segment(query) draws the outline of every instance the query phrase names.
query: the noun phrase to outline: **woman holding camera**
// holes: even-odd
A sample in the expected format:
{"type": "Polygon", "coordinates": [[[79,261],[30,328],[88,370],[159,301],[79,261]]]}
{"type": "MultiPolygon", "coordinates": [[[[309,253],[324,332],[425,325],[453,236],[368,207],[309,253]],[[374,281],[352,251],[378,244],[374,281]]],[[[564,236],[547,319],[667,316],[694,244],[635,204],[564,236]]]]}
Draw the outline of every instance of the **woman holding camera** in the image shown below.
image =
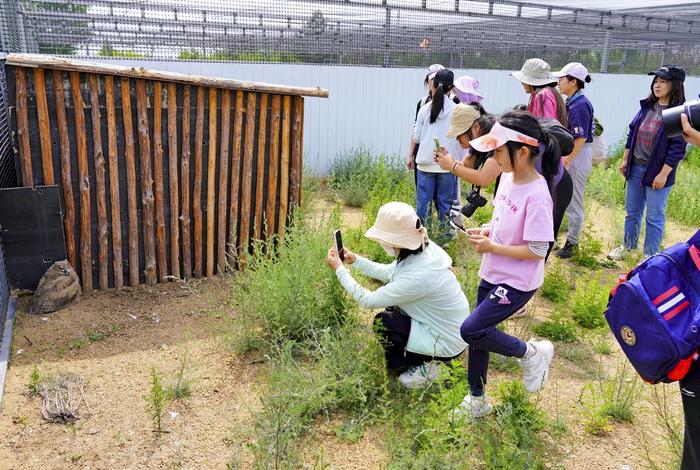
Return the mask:
{"type": "Polygon", "coordinates": [[[625,205],[626,213],[623,244],[610,252],[608,258],[618,260],[624,257],[628,252],[637,248],[643,215],[646,208],[646,234],[644,242],[644,254],[648,256],[658,253],[664,236],[666,204],[675,179],[676,168],[685,155],[686,145],[682,136],[668,138],[662,119],[662,110],[682,104],[685,100],[684,85],[685,71],[676,65],[668,65],[648,74],[654,76],[650,87],[652,91],[647,98],[641,101],[641,108],[630,124],[628,137],[620,166],[620,171],[627,181],[625,205]]]}
{"type": "Polygon", "coordinates": [[[375,316],[375,322],[384,348],[388,369],[405,369],[399,377],[400,383],[409,388],[424,386],[440,378],[444,369],[443,361],[451,360],[461,354],[467,346],[460,336],[459,328],[469,313],[468,302],[452,269],[452,261],[442,248],[428,239],[426,230],[413,208],[402,202],[390,202],[380,208],[374,225],[365,233],[366,237],[379,243],[388,254],[397,260],[387,265],[370,261],[343,248],[344,262],[366,275],[384,282],[384,286],[372,292],[358,284],[342,263],[335,248],[328,251],[327,264],[335,273],[344,289],[365,309],[386,309],[375,316]]]}

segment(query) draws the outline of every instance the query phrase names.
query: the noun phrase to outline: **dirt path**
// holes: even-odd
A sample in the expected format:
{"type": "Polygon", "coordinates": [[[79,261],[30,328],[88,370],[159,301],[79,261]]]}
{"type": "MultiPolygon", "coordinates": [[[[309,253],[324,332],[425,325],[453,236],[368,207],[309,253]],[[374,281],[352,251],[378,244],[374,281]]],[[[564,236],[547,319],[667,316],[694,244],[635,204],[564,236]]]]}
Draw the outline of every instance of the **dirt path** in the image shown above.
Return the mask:
{"type": "MultiPolygon", "coordinates": [[[[255,461],[246,445],[253,440],[253,414],[260,409],[259,398],[265,387],[265,365],[234,355],[222,335],[233,313],[231,305],[232,279],[226,278],[96,293],[85,296],[81,303],[42,318],[26,314],[27,297],[20,300],[0,427],[0,469],[36,469],[81,468],[99,469],[224,468],[237,453],[241,468],[250,468],[255,461]],[[88,380],[87,397],[94,413],[73,426],[46,424],[40,417],[40,399],[27,397],[26,387],[35,363],[46,374],[77,372],[88,380]],[[148,392],[150,368],[155,366],[167,385],[173,378],[184,343],[188,342],[196,372],[192,398],[171,403],[165,412],[165,434],[155,435],[142,398],[148,392]]],[[[615,424],[610,435],[594,438],[584,431],[585,416],[579,398],[586,383],[595,384],[596,368],[612,376],[624,357],[607,333],[614,352],[608,356],[595,355],[583,345],[580,359],[567,359],[559,344],[550,383],[537,398],[551,420],[560,415],[568,430],[562,435],[550,438],[565,452],[560,465],[567,469],[620,469],[623,464],[635,469],[648,467],[645,448],[650,442],[655,455],[663,456],[664,450],[654,443],[660,433],[648,401],[652,388],[647,386],[636,407],[634,424],[615,424]]],[[[334,434],[335,423],[320,420],[316,432],[302,442],[311,463],[322,448],[325,462],[332,468],[380,468],[388,456],[381,426],[369,429],[358,443],[341,442],[334,434]]],[[[589,213],[595,237],[603,241],[604,249],[614,246],[623,213],[592,202],[589,213]]],[[[529,308],[525,317],[507,322],[518,335],[527,329],[522,323],[542,320],[553,306],[539,297],[529,308]]],[[[692,231],[669,222],[666,243],[687,239],[692,231]]],[[[361,209],[342,208],[345,227],[360,225],[363,216],[361,209]]],[[[490,376],[490,387],[520,375],[494,371],[490,376]]],[[[315,201],[315,212],[329,214],[335,204],[321,197],[315,201]]],[[[676,414],[679,409],[678,390],[672,386],[668,390],[676,414]]]]}

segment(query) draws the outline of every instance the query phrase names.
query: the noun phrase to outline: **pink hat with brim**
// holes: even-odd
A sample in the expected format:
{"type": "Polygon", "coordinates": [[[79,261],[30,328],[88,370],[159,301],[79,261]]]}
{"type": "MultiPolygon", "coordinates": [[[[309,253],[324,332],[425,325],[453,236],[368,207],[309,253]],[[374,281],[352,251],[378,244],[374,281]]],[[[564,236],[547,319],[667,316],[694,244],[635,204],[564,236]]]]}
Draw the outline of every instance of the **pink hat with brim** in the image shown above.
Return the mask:
{"type": "Polygon", "coordinates": [[[365,236],[369,239],[395,247],[415,250],[424,244],[427,238],[426,229],[422,226],[418,217],[413,207],[403,202],[390,202],[380,207],[374,225],[366,231],[365,236]]]}
{"type": "Polygon", "coordinates": [[[443,65],[439,64],[433,64],[428,68],[428,72],[427,77],[428,79],[432,80],[437,72],[446,68],[443,65]]]}
{"type": "Polygon", "coordinates": [[[479,83],[476,79],[468,76],[461,76],[454,81],[455,93],[457,95],[461,102],[466,103],[473,101],[481,101],[484,97],[478,93],[479,83]]]}
{"type": "Polygon", "coordinates": [[[510,141],[517,142],[533,146],[539,146],[539,141],[536,139],[502,125],[498,122],[496,122],[489,133],[469,142],[470,146],[477,151],[482,152],[487,152],[495,150],[510,141]]]}

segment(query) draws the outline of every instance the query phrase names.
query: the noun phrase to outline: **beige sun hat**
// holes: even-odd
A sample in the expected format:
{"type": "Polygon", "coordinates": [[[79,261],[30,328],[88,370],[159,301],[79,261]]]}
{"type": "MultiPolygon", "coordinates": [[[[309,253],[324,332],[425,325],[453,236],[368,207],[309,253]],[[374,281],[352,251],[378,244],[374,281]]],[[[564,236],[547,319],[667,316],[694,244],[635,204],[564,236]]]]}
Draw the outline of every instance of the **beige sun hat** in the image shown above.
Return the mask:
{"type": "Polygon", "coordinates": [[[524,63],[520,71],[513,72],[509,74],[521,82],[533,86],[540,86],[556,82],[558,80],[551,75],[551,68],[549,64],[543,60],[538,58],[531,58],[524,63]]]}
{"type": "Polygon", "coordinates": [[[458,104],[453,111],[451,119],[450,127],[446,135],[449,138],[454,138],[468,131],[472,126],[476,120],[480,117],[480,113],[472,106],[463,104],[458,104]]]}
{"type": "Polygon", "coordinates": [[[396,247],[414,250],[423,245],[427,239],[426,230],[421,224],[419,219],[413,207],[403,202],[389,202],[380,207],[374,225],[368,229],[365,235],[369,239],[396,247]]]}

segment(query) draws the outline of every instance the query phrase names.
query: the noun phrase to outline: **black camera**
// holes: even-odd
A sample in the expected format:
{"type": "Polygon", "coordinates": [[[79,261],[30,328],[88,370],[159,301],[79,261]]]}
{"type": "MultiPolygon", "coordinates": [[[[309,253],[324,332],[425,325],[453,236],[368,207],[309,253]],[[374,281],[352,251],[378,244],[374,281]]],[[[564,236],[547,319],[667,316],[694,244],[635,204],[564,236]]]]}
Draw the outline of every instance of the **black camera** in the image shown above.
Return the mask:
{"type": "Polygon", "coordinates": [[[689,101],[681,105],[667,109],[662,111],[662,118],[668,137],[672,137],[681,136],[683,133],[683,129],[680,117],[684,112],[687,115],[689,123],[695,130],[700,130],[700,99],[698,100],[689,101]]]}
{"type": "Polygon", "coordinates": [[[477,209],[486,205],[487,201],[480,193],[480,187],[476,187],[471,190],[466,196],[467,203],[462,207],[461,212],[465,217],[471,217],[477,209]]]}

